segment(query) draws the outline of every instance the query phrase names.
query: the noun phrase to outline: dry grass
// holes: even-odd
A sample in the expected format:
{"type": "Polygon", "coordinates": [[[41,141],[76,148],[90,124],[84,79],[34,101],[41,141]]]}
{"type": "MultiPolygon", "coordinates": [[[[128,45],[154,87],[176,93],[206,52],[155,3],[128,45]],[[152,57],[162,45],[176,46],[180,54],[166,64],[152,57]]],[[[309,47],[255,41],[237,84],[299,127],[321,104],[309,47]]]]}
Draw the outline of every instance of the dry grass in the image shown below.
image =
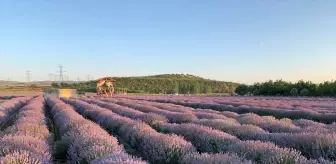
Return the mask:
{"type": "Polygon", "coordinates": [[[29,86],[0,86],[0,96],[27,96],[31,95],[42,94],[43,92],[43,87],[38,86],[33,88],[29,86]]]}

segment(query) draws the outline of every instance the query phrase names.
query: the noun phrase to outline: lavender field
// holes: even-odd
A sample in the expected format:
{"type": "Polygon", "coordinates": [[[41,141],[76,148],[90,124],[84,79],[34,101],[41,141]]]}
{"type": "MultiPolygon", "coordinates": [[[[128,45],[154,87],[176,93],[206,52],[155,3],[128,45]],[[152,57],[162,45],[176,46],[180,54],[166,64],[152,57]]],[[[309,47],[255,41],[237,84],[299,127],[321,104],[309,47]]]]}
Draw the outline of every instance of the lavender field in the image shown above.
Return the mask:
{"type": "Polygon", "coordinates": [[[35,96],[28,96],[24,97],[11,97],[0,103],[0,127],[1,132],[0,163],[7,164],[38,164],[57,163],[85,164],[89,163],[98,164],[229,164],[253,163],[262,164],[321,164],[336,163],[336,103],[335,99],[303,98],[244,97],[230,97],[146,96],[121,96],[112,98],[84,97],[75,99],[35,96]]]}

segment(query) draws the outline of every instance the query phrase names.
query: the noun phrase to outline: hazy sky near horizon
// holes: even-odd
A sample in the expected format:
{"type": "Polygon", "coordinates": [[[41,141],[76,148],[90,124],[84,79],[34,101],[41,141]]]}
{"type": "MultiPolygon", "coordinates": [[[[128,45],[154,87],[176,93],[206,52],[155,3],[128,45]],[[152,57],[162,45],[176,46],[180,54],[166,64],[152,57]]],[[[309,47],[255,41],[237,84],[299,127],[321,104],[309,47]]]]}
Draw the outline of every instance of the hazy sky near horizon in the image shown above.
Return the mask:
{"type": "Polygon", "coordinates": [[[122,1],[110,0],[99,0],[95,1],[83,0],[0,0],[0,80],[26,80],[26,71],[31,70],[31,80],[41,80],[48,79],[48,73],[57,74],[58,64],[62,64],[68,76],[74,80],[79,76],[83,81],[89,74],[95,78],[103,76],[128,76],[149,75],[165,73],[187,73],[213,79],[238,82],[250,83],[268,80],[282,79],[292,81],[302,79],[317,82],[336,79],[336,0],[330,0],[219,0],[171,0],[167,1],[149,0],[126,0],[122,1]]]}

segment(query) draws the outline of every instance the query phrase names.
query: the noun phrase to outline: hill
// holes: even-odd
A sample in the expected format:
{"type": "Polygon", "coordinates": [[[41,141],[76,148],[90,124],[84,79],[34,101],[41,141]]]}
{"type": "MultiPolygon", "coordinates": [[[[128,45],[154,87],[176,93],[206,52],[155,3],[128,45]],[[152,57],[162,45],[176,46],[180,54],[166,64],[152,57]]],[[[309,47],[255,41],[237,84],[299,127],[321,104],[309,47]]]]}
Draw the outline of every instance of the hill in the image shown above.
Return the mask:
{"type": "MultiPolygon", "coordinates": [[[[143,76],[133,77],[114,77],[116,80],[116,91],[126,91],[130,93],[178,93],[185,94],[189,93],[193,94],[206,93],[233,93],[238,84],[236,83],[206,79],[201,77],[187,74],[162,74],[160,75],[143,76]]],[[[94,80],[89,82],[70,84],[64,83],[59,86],[57,84],[53,84],[54,87],[74,88],[80,91],[90,91],[95,92],[96,88],[96,84],[94,80]]]]}
{"type": "Polygon", "coordinates": [[[140,76],[137,78],[150,78],[165,79],[176,79],[183,80],[181,79],[192,80],[206,80],[203,78],[198,76],[187,74],[162,74],[158,75],[144,76],[140,76]]]}

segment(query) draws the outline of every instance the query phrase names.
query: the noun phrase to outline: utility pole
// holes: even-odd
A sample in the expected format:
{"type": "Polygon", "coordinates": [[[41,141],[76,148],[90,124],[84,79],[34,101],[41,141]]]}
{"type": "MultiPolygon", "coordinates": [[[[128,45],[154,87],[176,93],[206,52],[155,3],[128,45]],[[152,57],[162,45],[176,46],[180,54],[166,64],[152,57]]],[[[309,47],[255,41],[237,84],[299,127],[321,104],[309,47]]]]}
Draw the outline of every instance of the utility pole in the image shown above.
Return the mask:
{"type": "Polygon", "coordinates": [[[31,71],[27,70],[29,71],[26,71],[26,76],[28,84],[30,81],[30,75],[31,71]]]}

